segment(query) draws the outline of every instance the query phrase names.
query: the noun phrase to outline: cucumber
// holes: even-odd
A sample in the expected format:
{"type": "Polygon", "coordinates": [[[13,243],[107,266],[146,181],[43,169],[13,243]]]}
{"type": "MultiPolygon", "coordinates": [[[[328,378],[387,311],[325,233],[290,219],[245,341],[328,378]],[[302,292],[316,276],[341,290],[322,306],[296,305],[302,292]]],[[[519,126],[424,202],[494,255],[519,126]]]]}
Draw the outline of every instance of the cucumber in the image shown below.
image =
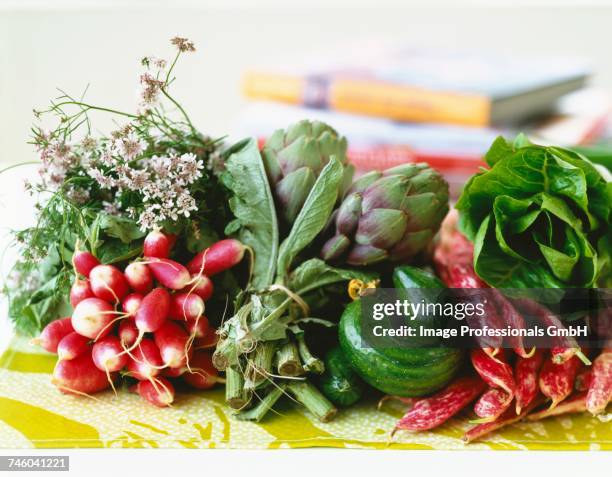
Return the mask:
{"type": "Polygon", "coordinates": [[[340,347],[334,347],[325,355],[325,372],[321,377],[319,382],[321,390],[326,397],[335,404],[342,407],[347,407],[357,402],[362,396],[364,389],[364,384],[348,362],[340,347]]]}
{"type": "Polygon", "coordinates": [[[395,268],[392,276],[394,285],[396,289],[441,289],[446,288],[442,281],[433,274],[425,270],[410,266],[400,266],[395,268]]]}
{"type": "MultiPolygon", "coordinates": [[[[405,397],[417,397],[429,394],[443,388],[454,376],[462,365],[463,351],[459,349],[447,348],[436,344],[440,341],[429,342],[427,347],[404,348],[400,347],[388,348],[375,348],[362,344],[361,327],[361,303],[357,299],[346,307],[339,324],[339,342],[344,355],[352,367],[365,382],[384,393],[405,397]]],[[[401,266],[394,271],[393,280],[400,297],[409,297],[413,299],[428,296],[427,289],[438,289],[446,288],[433,274],[413,267],[401,266]]],[[[435,326],[435,322],[430,322],[428,326],[435,326]]],[[[439,293],[434,290],[430,293],[439,293]]]]}

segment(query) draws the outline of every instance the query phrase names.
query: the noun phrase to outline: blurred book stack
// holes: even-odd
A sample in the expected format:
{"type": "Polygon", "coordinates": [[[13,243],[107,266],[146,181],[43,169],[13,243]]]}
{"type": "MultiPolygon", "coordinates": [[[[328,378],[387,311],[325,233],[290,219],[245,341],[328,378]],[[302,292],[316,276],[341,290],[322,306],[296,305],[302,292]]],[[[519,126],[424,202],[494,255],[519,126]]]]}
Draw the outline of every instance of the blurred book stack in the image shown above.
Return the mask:
{"type": "Polygon", "coordinates": [[[536,142],[570,146],[589,144],[598,140],[607,127],[612,101],[607,93],[587,87],[590,71],[584,63],[574,59],[513,57],[395,48],[376,48],[361,50],[358,55],[337,55],[295,69],[250,71],[244,77],[243,92],[251,101],[239,117],[235,132],[239,135],[254,135],[263,140],[276,129],[301,119],[318,119],[331,125],[349,139],[349,158],[359,170],[382,168],[413,161],[426,161],[445,174],[455,195],[466,179],[483,165],[482,158],[495,137],[501,134],[510,136],[522,131],[536,142]]]}

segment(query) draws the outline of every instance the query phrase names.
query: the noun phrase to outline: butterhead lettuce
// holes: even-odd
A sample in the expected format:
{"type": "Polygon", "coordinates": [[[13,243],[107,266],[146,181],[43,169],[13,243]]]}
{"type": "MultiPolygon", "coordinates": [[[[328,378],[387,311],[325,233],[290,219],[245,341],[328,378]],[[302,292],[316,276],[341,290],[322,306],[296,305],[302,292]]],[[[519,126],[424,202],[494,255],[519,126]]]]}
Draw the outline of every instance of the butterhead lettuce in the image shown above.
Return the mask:
{"type": "Polygon", "coordinates": [[[491,286],[511,288],[542,288],[607,286],[610,282],[610,250],[612,231],[610,223],[612,206],[612,185],[596,167],[580,154],[558,147],[547,147],[532,144],[521,135],[512,143],[500,137],[495,141],[485,157],[488,166],[469,180],[456,206],[460,213],[460,226],[462,231],[474,244],[474,267],[478,275],[491,286]]]}

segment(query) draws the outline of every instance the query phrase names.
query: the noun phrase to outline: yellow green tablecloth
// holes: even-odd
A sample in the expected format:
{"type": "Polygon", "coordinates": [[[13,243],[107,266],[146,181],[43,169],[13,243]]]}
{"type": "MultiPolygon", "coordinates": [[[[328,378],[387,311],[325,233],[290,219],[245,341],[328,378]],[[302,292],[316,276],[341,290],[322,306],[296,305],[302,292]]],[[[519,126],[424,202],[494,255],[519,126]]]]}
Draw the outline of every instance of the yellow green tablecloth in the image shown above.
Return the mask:
{"type": "Polygon", "coordinates": [[[277,408],[278,414],[269,414],[261,424],[235,420],[223,401],[222,389],[178,394],[173,408],[159,409],[145,403],[138,396],[121,390],[117,397],[110,391],[96,395],[94,399],[62,395],[50,382],[50,374],[55,363],[55,356],[41,353],[22,340],[16,340],[0,359],[0,448],[117,447],[158,448],[288,448],[321,447],[393,449],[508,449],[583,450],[612,450],[612,422],[604,423],[585,414],[550,419],[534,423],[518,423],[492,436],[488,440],[466,446],[459,439],[468,425],[465,416],[455,419],[433,432],[415,434],[399,433],[390,443],[388,435],[399,415],[395,410],[377,411],[374,403],[364,403],[342,412],[331,423],[321,424],[303,410],[289,404],[277,408]]]}

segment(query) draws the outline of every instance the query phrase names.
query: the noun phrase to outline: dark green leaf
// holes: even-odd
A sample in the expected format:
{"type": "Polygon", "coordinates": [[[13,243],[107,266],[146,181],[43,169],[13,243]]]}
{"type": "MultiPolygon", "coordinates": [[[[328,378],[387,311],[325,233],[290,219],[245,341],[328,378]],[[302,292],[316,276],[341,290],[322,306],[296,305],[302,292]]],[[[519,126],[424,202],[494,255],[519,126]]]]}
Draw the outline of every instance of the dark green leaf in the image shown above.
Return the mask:
{"type": "Polygon", "coordinates": [[[140,229],[135,221],[127,218],[100,213],[99,217],[99,228],[108,236],[120,239],[123,243],[127,244],[135,240],[143,238],[145,236],[145,232],[140,229]]]}
{"type": "Polygon", "coordinates": [[[233,196],[230,200],[230,207],[236,218],[230,229],[236,231],[239,222],[240,228],[238,233],[242,242],[252,248],[255,258],[252,281],[252,285],[257,289],[263,289],[272,284],[275,275],[278,250],[278,228],[275,207],[269,185],[256,140],[251,139],[242,143],[240,147],[235,149],[226,162],[226,170],[223,174],[222,179],[224,183],[232,192],[233,196]]]}
{"type": "Polygon", "coordinates": [[[293,225],[288,237],[283,242],[280,247],[277,270],[277,275],[283,280],[297,254],[310,244],[326,225],[337,200],[343,175],[343,166],[333,155],[317,179],[293,225]]]}

